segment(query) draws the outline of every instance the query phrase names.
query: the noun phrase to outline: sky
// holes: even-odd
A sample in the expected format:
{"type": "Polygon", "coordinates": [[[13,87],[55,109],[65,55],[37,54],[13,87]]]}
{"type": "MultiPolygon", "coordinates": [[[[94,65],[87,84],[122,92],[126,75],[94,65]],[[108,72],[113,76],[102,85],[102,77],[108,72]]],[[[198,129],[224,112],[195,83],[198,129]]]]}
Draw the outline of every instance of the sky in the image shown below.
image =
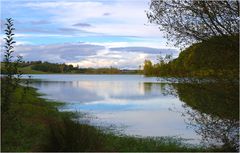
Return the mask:
{"type": "Polygon", "coordinates": [[[146,14],[149,7],[150,0],[10,0],[1,0],[1,46],[4,43],[3,38],[4,23],[6,18],[13,18],[15,27],[15,38],[16,42],[15,49],[15,53],[22,56],[25,61],[34,61],[39,60],[57,63],[63,63],[77,65],[84,68],[91,67],[114,67],[124,69],[135,69],[142,65],[145,59],[156,61],[159,55],[171,54],[175,57],[179,54],[179,49],[165,43],[168,41],[162,36],[164,36],[163,32],[159,31],[158,26],[149,23],[146,14]]]}

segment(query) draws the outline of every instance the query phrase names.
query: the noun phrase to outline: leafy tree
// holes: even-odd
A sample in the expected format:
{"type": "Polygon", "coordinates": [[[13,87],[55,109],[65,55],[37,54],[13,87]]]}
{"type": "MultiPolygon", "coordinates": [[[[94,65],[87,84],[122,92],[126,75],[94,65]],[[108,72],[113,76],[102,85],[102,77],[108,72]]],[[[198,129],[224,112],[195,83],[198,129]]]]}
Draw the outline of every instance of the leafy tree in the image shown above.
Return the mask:
{"type": "Polygon", "coordinates": [[[175,42],[175,45],[185,45],[193,42],[197,42],[205,40],[213,36],[223,36],[228,35],[232,36],[239,33],[239,1],[235,0],[229,1],[230,0],[216,1],[206,1],[184,0],[152,0],[150,4],[150,8],[148,12],[147,11],[147,16],[150,22],[159,25],[159,29],[166,32],[166,37],[171,41],[175,42]]]}
{"type": "Polygon", "coordinates": [[[149,60],[145,60],[144,63],[143,69],[144,75],[149,76],[149,75],[153,75],[153,65],[151,61],[149,60]]]}

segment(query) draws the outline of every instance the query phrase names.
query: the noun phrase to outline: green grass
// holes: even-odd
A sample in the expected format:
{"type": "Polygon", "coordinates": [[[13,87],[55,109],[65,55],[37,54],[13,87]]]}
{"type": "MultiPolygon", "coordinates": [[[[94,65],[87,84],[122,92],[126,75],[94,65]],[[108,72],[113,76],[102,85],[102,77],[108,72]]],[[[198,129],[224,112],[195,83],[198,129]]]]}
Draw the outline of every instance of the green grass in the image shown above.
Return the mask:
{"type": "Polygon", "coordinates": [[[27,67],[23,67],[19,68],[19,72],[20,71],[24,74],[48,74],[46,72],[34,70],[33,71],[32,66],[25,66],[27,67]]]}
{"type": "Polygon", "coordinates": [[[166,137],[154,138],[150,137],[144,138],[122,135],[118,135],[110,131],[73,121],[73,119],[77,117],[77,114],[68,112],[58,112],[57,107],[64,105],[63,103],[51,102],[41,98],[34,88],[30,88],[25,95],[23,87],[19,87],[12,96],[12,101],[10,108],[7,112],[2,113],[1,142],[1,151],[9,151],[13,152],[28,151],[98,151],[207,151],[203,148],[184,144],[179,138],[166,137]]]}

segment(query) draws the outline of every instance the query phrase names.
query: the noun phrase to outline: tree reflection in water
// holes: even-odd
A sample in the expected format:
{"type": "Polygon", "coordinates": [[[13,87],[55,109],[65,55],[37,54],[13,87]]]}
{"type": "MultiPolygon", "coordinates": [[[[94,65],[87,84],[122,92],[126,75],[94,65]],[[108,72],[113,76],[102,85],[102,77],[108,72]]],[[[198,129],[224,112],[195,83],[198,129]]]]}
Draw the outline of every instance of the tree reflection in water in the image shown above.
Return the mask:
{"type": "Polygon", "coordinates": [[[239,151],[239,93],[238,84],[222,83],[176,83],[165,85],[161,88],[162,92],[167,95],[173,95],[178,97],[184,103],[183,105],[184,111],[180,113],[186,118],[186,122],[189,126],[189,127],[194,129],[197,134],[201,135],[203,144],[213,147],[220,150],[219,151],[239,151]]]}
{"type": "Polygon", "coordinates": [[[203,143],[212,147],[217,148],[221,146],[222,151],[237,151],[239,148],[239,121],[234,119],[233,120],[227,119],[222,119],[216,116],[211,115],[203,113],[199,111],[191,109],[188,105],[184,104],[185,110],[186,111],[181,114],[187,118],[186,123],[190,126],[188,127],[194,128],[195,132],[203,137],[202,138],[203,143]]]}

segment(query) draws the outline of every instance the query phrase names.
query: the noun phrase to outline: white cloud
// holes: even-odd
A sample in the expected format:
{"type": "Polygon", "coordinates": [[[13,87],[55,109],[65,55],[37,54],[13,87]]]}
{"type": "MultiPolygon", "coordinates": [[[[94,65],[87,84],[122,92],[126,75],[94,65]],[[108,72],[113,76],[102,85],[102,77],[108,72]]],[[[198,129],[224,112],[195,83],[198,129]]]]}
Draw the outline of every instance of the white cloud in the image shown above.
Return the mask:
{"type": "Polygon", "coordinates": [[[3,37],[0,37],[0,44],[1,46],[5,43],[3,37]]]}
{"type": "Polygon", "coordinates": [[[20,37],[24,38],[29,37],[59,37],[64,35],[54,34],[31,34],[21,33],[17,33],[13,36],[17,38],[20,37]]]}
{"type": "Polygon", "coordinates": [[[33,44],[31,42],[27,41],[17,41],[15,45],[20,45],[33,44]]]}
{"type": "MultiPolygon", "coordinates": [[[[102,43],[94,42],[93,44],[103,45],[109,47],[107,48],[122,47],[133,47],[140,46],[156,48],[167,49],[176,49],[178,51],[179,49],[175,47],[168,45],[170,46],[166,46],[165,44],[166,42],[162,40],[158,39],[142,39],[139,41],[134,41],[128,42],[124,41],[126,42],[121,41],[117,42],[100,42],[102,43]]],[[[85,42],[90,44],[93,42],[85,42]]]]}
{"type": "Polygon", "coordinates": [[[19,54],[23,55],[24,60],[36,61],[37,60],[47,61],[54,62],[54,63],[59,62],[64,63],[62,62],[78,61],[85,57],[92,56],[90,55],[95,55],[98,51],[103,50],[106,48],[104,46],[96,45],[81,43],[62,43],[64,44],[60,44],[40,45],[16,45],[16,50],[15,54],[19,54]]]}
{"type": "Polygon", "coordinates": [[[67,27],[71,27],[71,26],[80,22],[87,23],[93,25],[88,27],[74,27],[79,28],[86,30],[90,32],[102,33],[110,35],[126,35],[146,37],[161,37],[161,33],[156,26],[145,26],[148,22],[145,12],[144,12],[148,7],[147,1],[116,1],[111,3],[107,1],[104,3],[100,2],[72,1],[61,1],[57,3],[53,1],[54,2],[45,2],[31,3],[25,4],[25,6],[35,9],[46,11],[51,14],[51,21],[58,23],[67,27]],[[107,16],[103,15],[107,13],[107,16]]]}
{"type": "Polygon", "coordinates": [[[111,66],[119,68],[135,69],[139,67],[138,66],[143,64],[144,60],[151,57],[150,54],[142,53],[128,52],[110,51],[109,50],[102,52],[98,52],[97,55],[89,56],[86,58],[78,62],[71,62],[68,64],[78,65],[81,67],[86,67],[84,68],[93,67],[98,67],[96,68],[103,67],[109,67],[111,66]]]}

